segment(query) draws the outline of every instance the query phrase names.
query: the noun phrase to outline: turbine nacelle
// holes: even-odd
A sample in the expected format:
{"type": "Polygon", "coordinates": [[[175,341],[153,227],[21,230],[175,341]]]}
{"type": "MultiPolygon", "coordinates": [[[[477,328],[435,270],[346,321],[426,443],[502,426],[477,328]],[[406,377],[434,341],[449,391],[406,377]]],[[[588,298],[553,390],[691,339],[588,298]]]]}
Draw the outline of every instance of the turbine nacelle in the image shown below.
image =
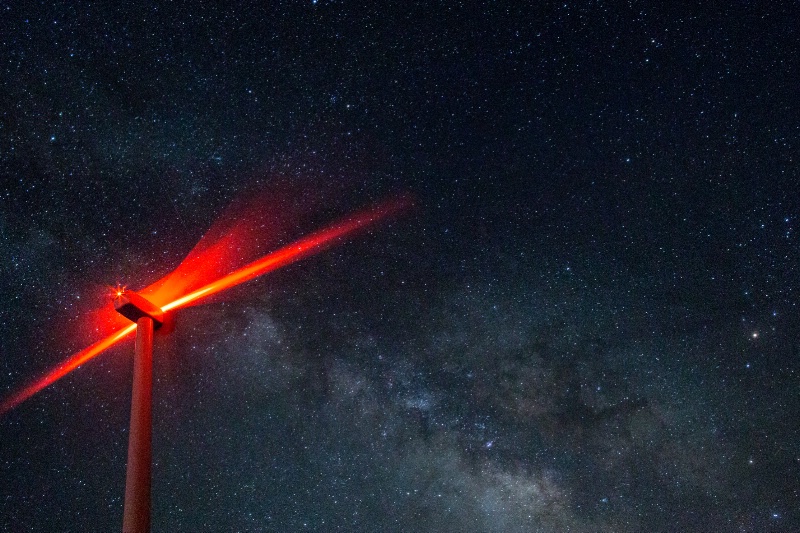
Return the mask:
{"type": "Polygon", "coordinates": [[[154,323],[154,328],[157,329],[163,325],[165,321],[165,314],[163,310],[142,296],[135,292],[126,290],[119,292],[114,301],[115,310],[136,324],[140,318],[147,317],[152,319],[154,323]]]}

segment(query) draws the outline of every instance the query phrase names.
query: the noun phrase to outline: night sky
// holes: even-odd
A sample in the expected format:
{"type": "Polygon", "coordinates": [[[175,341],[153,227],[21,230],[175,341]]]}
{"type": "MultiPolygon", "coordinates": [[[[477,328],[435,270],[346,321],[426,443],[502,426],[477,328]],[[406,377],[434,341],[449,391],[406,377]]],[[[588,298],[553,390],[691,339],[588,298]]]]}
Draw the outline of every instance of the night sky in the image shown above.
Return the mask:
{"type": "MultiPolygon", "coordinates": [[[[153,531],[365,531],[519,532],[800,531],[800,72],[797,4],[733,2],[676,8],[671,2],[387,3],[310,0],[303,2],[4,2],[0,16],[0,394],[5,397],[98,338],[88,319],[117,283],[139,290],[173,270],[220,218],[258,197],[263,233],[230,258],[241,263],[384,199],[407,194],[415,207],[325,251],[177,313],[175,332],[155,337],[153,531]]],[[[129,341],[112,348],[0,418],[0,530],[63,532],[121,530],[134,345],[129,341]]]]}

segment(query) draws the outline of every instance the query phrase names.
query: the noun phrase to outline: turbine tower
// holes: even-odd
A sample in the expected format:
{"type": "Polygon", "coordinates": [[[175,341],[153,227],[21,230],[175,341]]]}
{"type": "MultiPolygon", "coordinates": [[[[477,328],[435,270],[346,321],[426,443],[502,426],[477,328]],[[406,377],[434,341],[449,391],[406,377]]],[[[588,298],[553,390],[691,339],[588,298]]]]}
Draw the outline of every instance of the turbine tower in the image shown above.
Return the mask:
{"type": "Polygon", "coordinates": [[[123,533],[150,532],[152,444],[152,375],[153,331],[164,323],[164,312],[157,306],[135,292],[125,291],[118,295],[113,305],[118,312],[136,324],[136,334],[133,367],[133,379],[124,507],[123,508],[123,533]]]}
{"type": "Polygon", "coordinates": [[[161,306],[139,293],[121,288],[115,291],[114,307],[117,312],[129,319],[132,323],[73,355],[49,372],[12,394],[0,403],[0,417],[4,414],[136,331],[130,423],[122,533],[149,533],[151,510],[152,422],[152,367],[154,330],[162,326],[173,311],[309,256],[337,243],[371,225],[410,206],[410,198],[402,196],[363,210],[328,227],[310,234],[220,278],[161,306]]]}

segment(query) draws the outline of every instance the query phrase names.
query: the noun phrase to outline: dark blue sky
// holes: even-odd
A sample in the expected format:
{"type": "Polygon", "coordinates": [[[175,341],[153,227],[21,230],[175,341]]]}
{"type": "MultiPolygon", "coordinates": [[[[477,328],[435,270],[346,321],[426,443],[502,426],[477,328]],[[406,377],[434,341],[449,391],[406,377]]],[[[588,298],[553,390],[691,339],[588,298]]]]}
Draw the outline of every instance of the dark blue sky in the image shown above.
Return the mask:
{"type": "MultiPolygon", "coordinates": [[[[388,195],[411,193],[417,209],[368,235],[236,290],[223,300],[182,311],[174,334],[158,338],[156,361],[153,522],[155,531],[788,531],[798,529],[798,406],[800,230],[797,7],[790,4],[667,7],[642,3],[428,3],[412,6],[323,1],[291,3],[12,2],[0,14],[0,390],[9,392],[95,340],[79,323],[117,282],[139,289],[173,269],[231,202],[256,192],[275,191],[276,243],[288,241],[388,195]]],[[[0,529],[10,531],[109,531],[121,526],[132,350],[129,343],[109,351],[0,419],[0,529]]]]}

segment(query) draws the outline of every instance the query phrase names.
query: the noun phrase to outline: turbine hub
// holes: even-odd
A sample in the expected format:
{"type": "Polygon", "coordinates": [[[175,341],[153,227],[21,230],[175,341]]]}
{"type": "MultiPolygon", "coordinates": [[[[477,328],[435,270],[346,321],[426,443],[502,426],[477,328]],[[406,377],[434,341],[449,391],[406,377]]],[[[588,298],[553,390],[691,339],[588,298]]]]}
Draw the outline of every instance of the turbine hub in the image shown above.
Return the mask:
{"type": "Polygon", "coordinates": [[[154,322],[154,329],[158,328],[165,322],[165,314],[160,308],[142,296],[132,291],[125,291],[114,300],[114,306],[116,311],[135,323],[142,317],[150,317],[154,322]]]}

